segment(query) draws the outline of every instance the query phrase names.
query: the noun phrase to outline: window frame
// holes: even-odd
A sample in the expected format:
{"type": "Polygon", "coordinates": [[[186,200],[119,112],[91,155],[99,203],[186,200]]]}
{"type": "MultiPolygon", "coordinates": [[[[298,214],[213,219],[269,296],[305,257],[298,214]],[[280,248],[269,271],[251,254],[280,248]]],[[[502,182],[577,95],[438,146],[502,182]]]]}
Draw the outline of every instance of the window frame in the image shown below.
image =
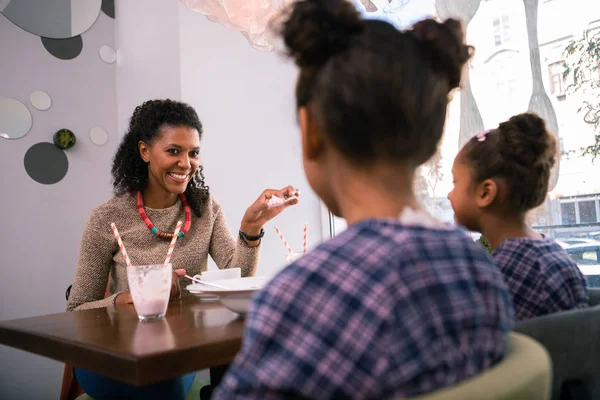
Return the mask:
{"type": "Polygon", "coordinates": [[[566,95],[566,84],[564,76],[565,62],[564,60],[561,60],[548,64],[549,81],[550,91],[550,95],[558,97],[566,95]],[[557,78],[558,80],[559,90],[558,93],[555,89],[555,84],[554,79],[557,78]],[[561,67],[560,71],[554,72],[554,68],[561,67]]]}

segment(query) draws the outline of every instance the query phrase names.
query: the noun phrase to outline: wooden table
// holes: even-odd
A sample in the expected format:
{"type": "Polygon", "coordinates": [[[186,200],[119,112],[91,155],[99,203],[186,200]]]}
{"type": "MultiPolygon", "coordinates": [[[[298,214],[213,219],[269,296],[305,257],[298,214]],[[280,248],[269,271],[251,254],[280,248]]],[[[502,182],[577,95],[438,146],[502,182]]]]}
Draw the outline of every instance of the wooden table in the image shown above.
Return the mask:
{"type": "Polygon", "coordinates": [[[244,320],[218,303],[202,303],[191,295],[182,300],[170,303],[166,317],[160,320],[145,322],[139,321],[132,305],[64,313],[0,322],[0,343],[82,368],[122,382],[139,386],[153,383],[203,369],[219,367],[231,363],[240,348],[244,325],[244,320]]]}

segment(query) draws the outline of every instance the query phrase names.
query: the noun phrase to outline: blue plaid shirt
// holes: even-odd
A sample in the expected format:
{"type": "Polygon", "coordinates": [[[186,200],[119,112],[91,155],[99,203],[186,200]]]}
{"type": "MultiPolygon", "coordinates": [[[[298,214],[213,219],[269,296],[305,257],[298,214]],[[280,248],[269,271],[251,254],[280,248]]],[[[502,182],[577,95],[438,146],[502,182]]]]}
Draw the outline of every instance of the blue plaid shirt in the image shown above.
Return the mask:
{"type": "Polygon", "coordinates": [[[588,307],[588,295],[586,281],[574,260],[555,242],[550,239],[511,238],[504,241],[493,253],[493,259],[499,267],[513,296],[516,320],[523,320],[570,309],[588,307]]]}
{"type": "Polygon", "coordinates": [[[215,399],[271,399],[294,398],[329,399],[379,399],[394,396],[412,396],[449,386],[478,374],[502,358],[506,348],[507,336],[513,325],[513,311],[510,296],[499,272],[482,248],[459,230],[405,225],[396,220],[371,220],[355,225],[286,268],[256,295],[247,319],[242,349],[214,395],[215,399]]]}

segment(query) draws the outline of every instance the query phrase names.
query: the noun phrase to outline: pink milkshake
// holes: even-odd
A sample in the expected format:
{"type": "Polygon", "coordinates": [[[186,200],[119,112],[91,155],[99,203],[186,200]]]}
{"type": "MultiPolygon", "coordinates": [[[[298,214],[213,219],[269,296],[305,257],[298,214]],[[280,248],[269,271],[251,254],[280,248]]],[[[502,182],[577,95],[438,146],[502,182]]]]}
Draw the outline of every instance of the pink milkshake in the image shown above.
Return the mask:
{"type": "Polygon", "coordinates": [[[138,317],[142,321],[164,317],[167,309],[170,295],[172,276],[172,268],[171,264],[162,265],[139,266],[127,267],[129,288],[138,317]]]}

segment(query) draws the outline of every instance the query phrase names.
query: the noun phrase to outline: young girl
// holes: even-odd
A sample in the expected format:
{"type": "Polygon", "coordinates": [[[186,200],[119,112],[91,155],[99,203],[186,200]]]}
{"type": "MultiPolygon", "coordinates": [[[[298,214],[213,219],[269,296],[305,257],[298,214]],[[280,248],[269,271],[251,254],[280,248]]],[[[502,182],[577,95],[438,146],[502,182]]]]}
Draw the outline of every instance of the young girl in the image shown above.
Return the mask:
{"type": "Polygon", "coordinates": [[[428,216],[417,202],[412,187],[415,169],[435,153],[443,130],[449,92],[458,86],[463,66],[473,50],[464,44],[460,23],[451,19],[442,24],[428,19],[403,32],[380,20],[363,20],[351,3],[345,0],[301,0],[294,3],[281,32],[289,54],[300,68],[296,93],[305,173],[311,186],[334,214],[345,218],[350,228],[289,266],[257,294],[247,318],[243,348],[213,397],[219,399],[273,399],[288,398],[321,399],[410,397],[455,384],[487,369],[503,357],[513,321],[511,300],[501,275],[481,247],[459,230],[443,226],[428,216]]]}
{"type": "Polygon", "coordinates": [[[448,196],[454,210],[456,221],[470,230],[481,232],[487,239],[493,252],[492,256],[500,269],[512,294],[517,319],[522,320],[569,309],[586,307],[588,303],[586,282],[577,265],[557,243],[533,231],[525,222],[526,212],[541,205],[546,197],[551,169],[555,163],[556,141],[546,129],[543,119],[531,112],[512,117],[506,122],[501,123],[497,129],[485,132],[471,139],[457,155],[453,168],[454,189],[448,196]]]}

